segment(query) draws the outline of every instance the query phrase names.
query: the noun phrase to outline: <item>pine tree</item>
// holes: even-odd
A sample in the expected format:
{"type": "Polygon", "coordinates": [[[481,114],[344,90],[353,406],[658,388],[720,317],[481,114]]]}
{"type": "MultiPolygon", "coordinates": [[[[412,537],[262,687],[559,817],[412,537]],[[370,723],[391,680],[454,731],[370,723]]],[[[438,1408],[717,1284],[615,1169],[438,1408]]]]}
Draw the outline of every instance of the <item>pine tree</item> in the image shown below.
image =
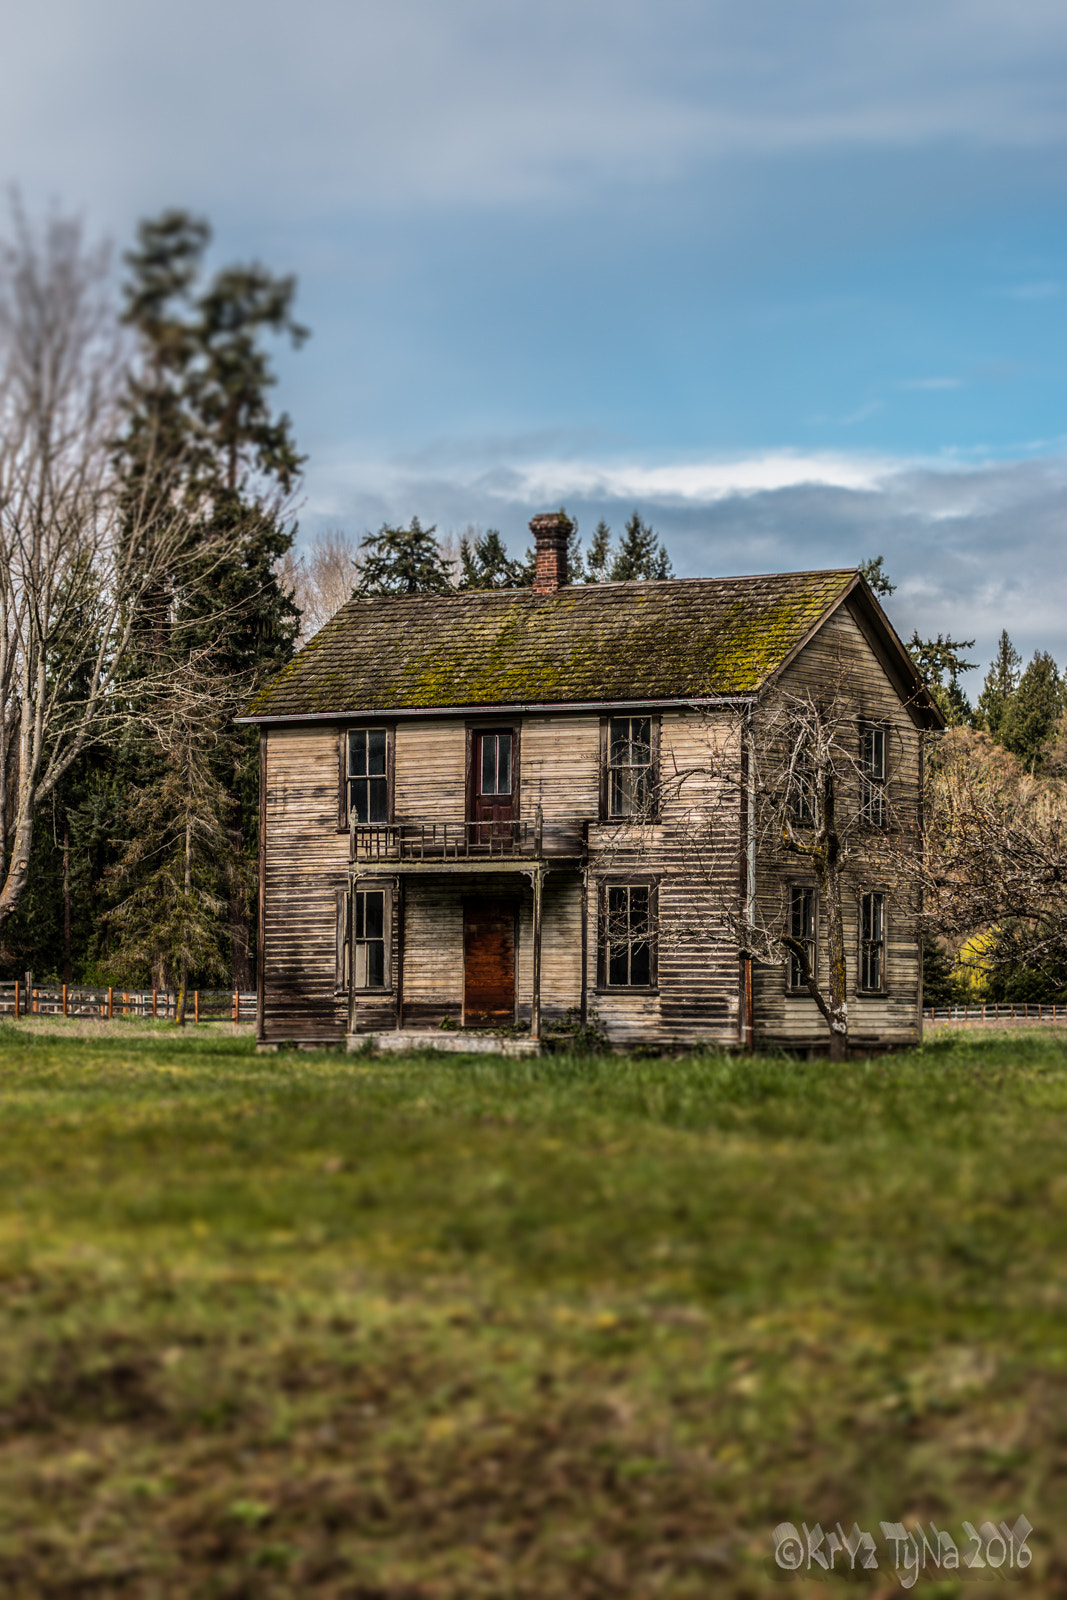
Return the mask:
{"type": "MultiPolygon", "coordinates": [[[[295,530],[286,509],[302,465],[287,415],[273,412],[268,395],[275,380],[261,342],[265,333],[288,337],[298,347],[307,333],[293,318],[294,279],[275,277],[259,265],[228,267],[202,284],[203,259],[212,235],[208,223],[177,210],[140,224],[136,249],[128,253],[124,319],[136,334],[138,358],[128,397],[126,430],[115,451],[135,529],[144,528],[144,506],[179,501],[188,508],[190,528],[180,574],[162,576],[137,619],[140,671],[167,686],[147,695],[152,707],[162,694],[187,692],[210,658],[217,690],[204,704],[199,737],[209,757],[231,884],[242,882],[256,849],[258,822],[258,765],[255,736],[231,725],[240,698],[291,659],[300,617],[275,575],[278,561],[292,546],[295,530]]],[[[231,898],[229,916],[215,925],[220,951],[229,946],[234,983],[248,988],[252,981],[249,906],[244,892],[231,898]]],[[[130,789],[155,794],[163,807],[179,792],[167,782],[173,758],[149,743],[127,752],[130,789]]],[[[127,868],[137,859],[136,839],[123,852],[127,868]]],[[[204,831],[189,835],[196,849],[204,831]]],[[[137,695],[135,672],[129,693],[137,695]]]]}
{"type": "Polygon", "coordinates": [[[959,681],[959,673],[973,669],[974,664],[964,659],[962,653],[973,646],[975,640],[959,641],[939,633],[934,639],[922,640],[915,631],[907,646],[909,653],[949,726],[971,725],[973,718],[973,709],[959,681]]]}
{"type": "Polygon", "coordinates": [[[1012,644],[1007,631],[1002,630],[996,654],[986,676],[976,709],[979,724],[996,740],[1009,704],[1018,688],[1021,664],[1021,657],[1012,644]]]}
{"type": "Polygon", "coordinates": [[[999,728],[999,742],[1019,758],[1032,773],[1040,770],[1044,760],[1044,747],[1052,735],[1057,718],[1063,708],[1063,686],[1056,663],[1048,652],[1037,651],[1022,676],[1014,695],[1006,706],[999,728]]]}
{"type": "Polygon", "coordinates": [[[861,562],[858,570],[876,595],[888,597],[894,593],[896,587],[890,580],[884,568],[882,554],[876,557],[867,559],[861,562]]]}
{"type": "Polygon", "coordinates": [[[462,590],[512,589],[527,586],[533,579],[525,563],[509,558],[499,530],[490,529],[483,535],[462,539],[460,547],[461,574],[458,587],[462,590]]]}
{"type": "Polygon", "coordinates": [[[601,518],[594,531],[585,563],[586,573],[585,582],[596,583],[607,581],[612,559],[611,530],[605,520],[601,518]]]}
{"type": "Polygon", "coordinates": [[[417,517],[413,517],[409,528],[382,526],[377,535],[369,535],[360,542],[363,553],[359,584],[354,592],[358,596],[387,595],[446,592],[453,587],[451,574],[435,538],[435,528],[423,529],[417,517]]]}
{"type": "Polygon", "coordinates": [[[639,580],[660,580],[672,577],[672,567],[665,548],[649,525],[645,523],[635,509],[625,525],[618,549],[613,554],[610,569],[610,582],[623,582],[639,580]]]}

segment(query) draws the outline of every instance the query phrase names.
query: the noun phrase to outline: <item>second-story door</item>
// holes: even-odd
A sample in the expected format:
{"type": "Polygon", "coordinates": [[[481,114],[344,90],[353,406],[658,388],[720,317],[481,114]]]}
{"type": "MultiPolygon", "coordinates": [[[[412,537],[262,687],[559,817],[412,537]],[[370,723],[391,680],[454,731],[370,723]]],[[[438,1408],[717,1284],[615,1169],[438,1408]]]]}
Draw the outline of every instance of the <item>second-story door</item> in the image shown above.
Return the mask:
{"type": "Polygon", "coordinates": [[[510,728],[477,731],[474,740],[473,822],[480,825],[474,829],[475,841],[483,843],[511,836],[514,812],[513,801],[514,763],[514,734],[510,728]]]}

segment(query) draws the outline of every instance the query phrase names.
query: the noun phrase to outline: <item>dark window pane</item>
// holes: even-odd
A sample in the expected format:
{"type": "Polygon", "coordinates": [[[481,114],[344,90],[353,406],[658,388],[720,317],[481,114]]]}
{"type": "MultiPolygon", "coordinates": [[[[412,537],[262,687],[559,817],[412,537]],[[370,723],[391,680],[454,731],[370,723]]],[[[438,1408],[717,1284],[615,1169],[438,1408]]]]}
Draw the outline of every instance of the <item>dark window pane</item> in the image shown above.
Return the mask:
{"type": "Polygon", "coordinates": [[[511,734],[502,734],[497,736],[498,744],[497,791],[499,795],[509,795],[511,791],[511,734]]]}
{"type": "Polygon", "coordinates": [[[382,939],[384,931],[384,892],[369,892],[363,897],[365,901],[365,937],[372,939],[382,939]]]}
{"type": "Polygon", "coordinates": [[[496,793],[496,735],[483,735],[481,743],[481,785],[480,792],[484,795],[492,795],[496,793]]]}
{"type": "Polygon", "coordinates": [[[608,968],[608,981],[610,985],[626,985],[628,981],[628,947],[624,944],[620,946],[614,946],[610,949],[608,968]]]}
{"type": "Polygon", "coordinates": [[[357,893],[355,899],[355,924],[354,937],[361,940],[365,935],[365,917],[364,913],[365,901],[365,894],[357,893]]]}
{"type": "Polygon", "coordinates": [[[375,941],[367,945],[367,987],[383,987],[385,966],[384,959],[384,943],[375,941]]]}
{"type": "Polygon", "coordinates": [[[632,937],[647,934],[649,927],[649,891],[647,887],[638,886],[630,889],[630,929],[632,937]]]}
{"type": "Polygon", "coordinates": [[[647,764],[651,759],[651,738],[650,734],[651,724],[648,718],[632,719],[631,727],[632,747],[632,759],[637,763],[647,764]]]}
{"type": "Polygon", "coordinates": [[[354,730],[349,733],[349,764],[348,768],[350,776],[357,776],[366,773],[367,743],[367,734],[365,730],[354,730]]]}
{"type": "Polygon", "coordinates": [[[384,823],[388,821],[387,798],[387,780],[383,777],[367,779],[369,793],[368,810],[368,820],[373,823],[384,823]]]}
{"type": "Polygon", "coordinates": [[[367,771],[371,774],[384,774],[386,770],[386,735],[384,730],[371,730],[366,734],[367,746],[367,771]]]}
{"type": "Polygon", "coordinates": [[[357,823],[365,823],[370,822],[368,789],[366,779],[357,779],[350,784],[350,809],[354,812],[357,823]]]}
{"type": "Polygon", "coordinates": [[[627,920],[628,893],[625,887],[609,887],[607,896],[608,902],[608,910],[613,936],[619,936],[620,930],[625,931],[627,920]]]}
{"type": "Polygon", "coordinates": [[[639,942],[632,945],[630,968],[630,985],[649,985],[651,980],[650,971],[650,948],[647,942],[639,942]]]}

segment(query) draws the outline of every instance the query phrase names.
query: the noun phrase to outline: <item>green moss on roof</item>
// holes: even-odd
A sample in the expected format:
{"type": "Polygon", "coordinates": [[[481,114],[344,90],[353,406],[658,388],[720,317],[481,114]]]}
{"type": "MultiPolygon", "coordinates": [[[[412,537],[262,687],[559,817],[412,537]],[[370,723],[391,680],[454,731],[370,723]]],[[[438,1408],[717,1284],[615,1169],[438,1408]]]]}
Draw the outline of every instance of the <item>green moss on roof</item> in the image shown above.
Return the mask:
{"type": "Polygon", "coordinates": [[[535,598],[530,590],[359,599],[347,603],[279,676],[263,689],[244,714],[251,719],[497,705],[692,699],[755,693],[847,591],[856,576],[852,569],[798,574],[567,587],[549,598],[535,598]]]}

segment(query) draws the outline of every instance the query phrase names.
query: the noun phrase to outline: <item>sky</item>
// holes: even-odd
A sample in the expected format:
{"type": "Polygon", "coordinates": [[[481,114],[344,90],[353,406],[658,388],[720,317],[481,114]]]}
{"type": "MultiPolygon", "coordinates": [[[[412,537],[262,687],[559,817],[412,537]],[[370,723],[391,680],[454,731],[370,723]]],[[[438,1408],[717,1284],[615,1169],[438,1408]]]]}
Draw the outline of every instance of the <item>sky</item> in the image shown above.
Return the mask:
{"type": "Polygon", "coordinates": [[[1026,658],[1041,647],[1067,665],[1067,351],[1067,9],[1060,0],[553,0],[301,0],[188,0],[178,11],[133,0],[37,0],[8,13],[0,110],[0,176],[37,215],[53,204],[126,249],[139,219],[181,205],[211,220],[216,265],[250,258],[299,279],[298,313],[313,335],[299,352],[277,349],[278,397],[308,458],[299,514],[304,537],[337,526],[355,537],[415,515],[444,534],[494,527],[519,551],[532,514],[565,504],[587,536],[601,516],[617,529],[635,507],[662,534],[681,577],[846,565],[880,554],[897,589],[886,605],[899,632],[975,639],[974,693],[1004,626],[1026,658]]]}

